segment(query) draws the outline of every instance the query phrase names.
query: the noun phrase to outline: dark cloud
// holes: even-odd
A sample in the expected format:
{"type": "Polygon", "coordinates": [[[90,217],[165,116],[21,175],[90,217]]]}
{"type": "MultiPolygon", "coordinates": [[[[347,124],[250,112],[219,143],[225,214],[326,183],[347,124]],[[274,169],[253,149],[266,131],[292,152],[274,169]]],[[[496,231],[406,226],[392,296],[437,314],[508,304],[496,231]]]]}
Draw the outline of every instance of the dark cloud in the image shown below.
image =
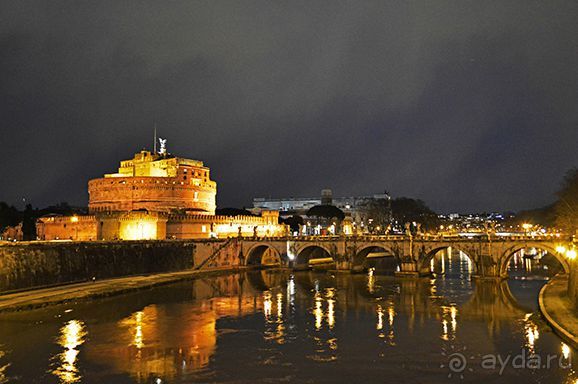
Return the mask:
{"type": "Polygon", "coordinates": [[[0,199],[15,203],[25,197],[37,207],[63,200],[86,204],[86,180],[116,169],[118,161],[151,144],[154,122],[173,153],[204,160],[219,183],[219,205],[249,205],[253,196],[317,195],[321,188],[330,187],[339,195],[368,194],[388,189],[395,195],[419,196],[441,211],[520,209],[549,203],[565,170],[575,165],[578,128],[578,5],[573,1],[521,1],[288,2],[254,1],[137,2],[5,1],[0,4],[0,131],[2,149],[0,199]]]}

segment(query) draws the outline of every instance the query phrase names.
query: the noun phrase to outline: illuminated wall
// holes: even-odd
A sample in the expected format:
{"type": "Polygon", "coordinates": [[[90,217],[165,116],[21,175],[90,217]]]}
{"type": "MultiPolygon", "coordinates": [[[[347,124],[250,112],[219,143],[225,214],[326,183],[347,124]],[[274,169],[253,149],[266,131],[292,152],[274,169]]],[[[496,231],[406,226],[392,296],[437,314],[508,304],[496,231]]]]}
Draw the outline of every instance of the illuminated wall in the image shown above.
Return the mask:
{"type": "Polygon", "coordinates": [[[118,173],[108,174],[103,178],[90,180],[88,184],[89,198],[89,209],[91,213],[113,211],[126,211],[144,209],[151,211],[168,212],[176,210],[187,210],[213,214],[216,207],[216,183],[210,179],[210,170],[199,161],[174,157],[168,157],[143,151],[130,160],[122,161],[118,173]]]}
{"type": "Polygon", "coordinates": [[[166,239],[166,225],[167,219],[165,215],[153,212],[139,211],[133,211],[131,212],[124,212],[104,213],[96,215],[98,222],[98,229],[97,236],[99,240],[145,240],[166,239]]]}
{"type": "Polygon", "coordinates": [[[38,219],[36,225],[38,240],[67,240],[84,241],[97,240],[97,222],[95,216],[78,216],[52,216],[42,217],[38,219]]]}

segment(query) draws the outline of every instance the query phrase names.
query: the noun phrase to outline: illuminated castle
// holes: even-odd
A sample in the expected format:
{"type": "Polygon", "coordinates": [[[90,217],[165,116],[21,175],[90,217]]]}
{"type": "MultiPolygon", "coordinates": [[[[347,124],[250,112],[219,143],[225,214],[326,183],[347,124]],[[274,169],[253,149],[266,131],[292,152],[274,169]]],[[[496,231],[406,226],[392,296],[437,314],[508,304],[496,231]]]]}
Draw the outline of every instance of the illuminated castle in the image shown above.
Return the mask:
{"type": "Polygon", "coordinates": [[[107,174],[102,178],[90,180],[88,184],[90,213],[94,213],[106,211],[121,211],[144,210],[170,213],[176,211],[214,214],[216,206],[216,183],[210,180],[210,170],[200,161],[175,157],[165,154],[158,154],[143,150],[135,155],[133,159],[121,161],[118,173],[107,174]]]}
{"type": "Polygon", "coordinates": [[[37,235],[40,240],[128,240],[151,239],[184,239],[239,236],[277,236],[285,233],[285,227],[278,224],[278,211],[265,211],[259,216],[227,216],[215,215],[217,185],[210,178],[210,170],[200,161],[176,157],[167,153],[164,146],[165,141],[161,139],[161,149],[160,153],[142,150],[131,159],[122,161],[117,173],[105,174],[103,178],[90,180],[88,184],[89,200],[89,215],[81,216],[64,216],[48,215],[37,220],[37,235]]]}

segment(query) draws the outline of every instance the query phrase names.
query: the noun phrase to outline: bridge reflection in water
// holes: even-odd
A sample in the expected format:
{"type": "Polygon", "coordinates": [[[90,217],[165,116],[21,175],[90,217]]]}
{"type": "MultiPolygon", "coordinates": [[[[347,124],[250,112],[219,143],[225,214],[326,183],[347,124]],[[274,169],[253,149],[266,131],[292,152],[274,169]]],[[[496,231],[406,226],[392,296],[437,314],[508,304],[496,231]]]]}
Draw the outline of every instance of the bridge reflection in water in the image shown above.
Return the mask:
{"type": "MultiPolygon", "coordinates": [[[[574,352],[551,334],[534,313],[536,292],[543,280],[473,281],[465,278],[467,263],[458,255],[452,254],[453,265],[447,264],[448,254],[443,254],[444,267],[433,265],[437,272],[434,278],[402,279],[379,275],[372,270],[364,275],[262,270],[236,275],[202,279],[95,302],[75,305],[38,312],[3,315],[0,320],[7,326],[0,329],[0,376],[4,381],[18,376],[23,382],[59,382],[156,383],[201,381],[205,382],[283,380],[341,381],[349,377],[374,383],[385,375],[392,380],[421,381],[425,377],[434,382],[447,379],[448,371],[439,367],[447,363],[447,354],[455,350],[467,350],[467,355],[480,356],[490,353],[517,353],[522,349],[529,352],[562,354],[566,360],[575,361],[574,352]],[[24,351],[31,344],[39,346],[39,352],[23,360],[24,351]],[[19,342],[26,331],[27,347],[19,342]],[[526,301],[524,293],[531,291],[534,296],[526,301]]],[[[540,378],[562,383],[575,379],[573,371],[552,369],[541,373],[540,378]]],[[[509,371],[504,372],[503,379],[536,381],[533,371],[509,371]]],[[[496,372],[476,372],[469,379],[485,381],[496,372]]]]}

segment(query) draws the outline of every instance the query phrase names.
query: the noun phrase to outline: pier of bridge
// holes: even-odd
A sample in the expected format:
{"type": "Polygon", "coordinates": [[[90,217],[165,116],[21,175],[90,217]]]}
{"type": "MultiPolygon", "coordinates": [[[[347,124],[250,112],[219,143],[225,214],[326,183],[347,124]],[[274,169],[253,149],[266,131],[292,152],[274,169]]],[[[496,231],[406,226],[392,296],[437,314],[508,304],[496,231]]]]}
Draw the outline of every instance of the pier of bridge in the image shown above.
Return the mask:
{"type": "Polygon", "coordinates": [[[470,259],[472,268],[472,276],[480,278],[502,278],[507,277],[508,264],[513,256],[520,250],[534,248],[551,254],[558,260],[566,274],[570,269],[569,261],[559,250],[561,245],[568,249],[572,248],[572,239],[561,238],[552,236],[499,236],[493,235],[483,236],[396,236],[321,236],[265,238],[238,238],[241,257],[246,265],[279,265],[295,269],[307,269],[313,264],[323,264],[336,271],[361,271],[365,262],[371,257],[382,257],[393,258],[397,267],[396,276],[421,276],[430,274],[430,262],[438,252],[450,248],[455,251],[460,251],[470,259]]]}

